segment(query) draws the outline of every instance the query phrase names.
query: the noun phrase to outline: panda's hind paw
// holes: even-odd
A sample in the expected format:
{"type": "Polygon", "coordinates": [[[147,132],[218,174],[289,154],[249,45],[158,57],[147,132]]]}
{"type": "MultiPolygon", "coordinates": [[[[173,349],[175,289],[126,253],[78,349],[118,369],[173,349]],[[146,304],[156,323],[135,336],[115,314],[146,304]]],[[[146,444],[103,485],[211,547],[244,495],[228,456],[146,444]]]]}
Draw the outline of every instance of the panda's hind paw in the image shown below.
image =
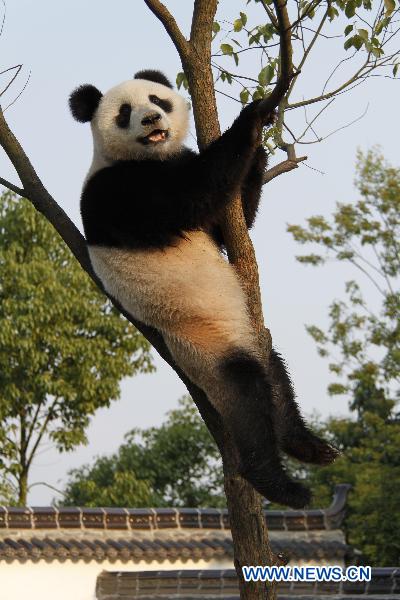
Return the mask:
{"type": "Polygon", "coordinates": [[[282,450],[290,456],[302,462],[324,466],[332,464],[341,454],[339,450],[318,436],[307,430],[297,435],[295,434],[286,440],[282,446],[282,450]]]}

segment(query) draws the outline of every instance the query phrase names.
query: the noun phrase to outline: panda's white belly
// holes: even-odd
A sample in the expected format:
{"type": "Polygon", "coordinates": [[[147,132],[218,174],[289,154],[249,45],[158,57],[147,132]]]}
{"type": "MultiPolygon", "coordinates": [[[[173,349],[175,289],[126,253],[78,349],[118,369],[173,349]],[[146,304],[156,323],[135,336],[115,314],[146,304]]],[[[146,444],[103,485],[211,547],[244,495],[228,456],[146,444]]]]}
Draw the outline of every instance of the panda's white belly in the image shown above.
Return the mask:
{"type": "Polygon", "coordinates": [[[245,338],[253,337],[246,306],[245,298],[234,270],[220,254],[217,247],[206,233],[200,231],[187,234],[187,239],[178,238],[174,246],[163,249],[140,250],[118,249],[96,246],[89,246],[89,251],[94,270],[102,281],[106,291],[120,302],[127,312],[140,321],[152,326],[165,333],[192,338],[199,344],[213,344],[213,336],[216,344],[227,343],[235,345],[245,338]]]}

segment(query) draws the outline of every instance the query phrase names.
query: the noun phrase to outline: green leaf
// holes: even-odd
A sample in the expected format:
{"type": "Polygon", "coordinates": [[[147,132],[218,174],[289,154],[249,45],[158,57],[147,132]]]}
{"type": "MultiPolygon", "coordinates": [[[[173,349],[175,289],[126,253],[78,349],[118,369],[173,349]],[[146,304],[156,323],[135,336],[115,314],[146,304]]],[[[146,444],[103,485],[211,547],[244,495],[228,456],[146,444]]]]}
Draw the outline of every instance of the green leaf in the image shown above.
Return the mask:
{"type": "Polygon", "coordinates": [[[221,28],[219,23],[215,21],[214,23],[213,21],[212,30],[215,35],[216,34],[220,31],[221,28]]]}
{"type": "Polygon", "coordinates": [[[233,53],[233,47],[229,44],[221,44],[220,48],[223,54],[226,55],[232,55],[233,53]]]}
{"type": "Polygon", "coordinates": [[[225,71],[222,71],[221,74],[221,79],[224,83],[226,81],[230,84],[232,84],[232,75],[229,73],[225,71]]]}
{"type": "Polygon", "coordinates": [[[344,31],[344,35],[346,36],[352,31],[354,26],[351,24],[349,25],[347,25],[344,31]]]}
{"type": "Polygon", "coordinates": [[[360,49],[363,45],[363,40],[360,35],[356,35],[352,37],[353,41],[353,46],[354,46],[356,50],[360,50],[360,49]]]}
{"type": "Polygon", "coordinates": [[[236,66],[238,66],[239,62],[239,55],[235,52],[234,51],[233,55],[236,66]]]}
{"type": "Polygon", "coordinates": [[[355,0],[348,0],[347,5],[346,3],[345,13],[348,18],[350,18],[354,16],[356,12],[356,8],[357,8],[355,0]]]}
{"type": "Polygon", "coordinates": [[[386,11],[386,15],[388,16],[392,14],[396,7],[395,4],[395,0],[384,0],[384,3],[386,11]]]}
{"type": "Polygon", "coordinates": [[[235,32],[238,32],[242,30],[243,26],[242,20],[239,18],[234,21],[233,27],[235,32]]]}
{"type": "Polygon", "coordinates": [[[339,13],[337,9],[332,5],[331,4],[328,8],[327,13],[330,21],[333,21],[335,17],[339,16],[339,13]]]}
{"type": "Polygon", "coordinates": [[[187,91],[188,87],[188,82],[186,76],[184,72],[179,72],[177,75],[176,80],[176,84],[178,89],[182,88],[180,87],[183,86],[187,91]]]}
{"type": "Polygon", "coordinates": [[[399,63],[396,63],[393,68],[393,76],[396,77],[399,67],[399,63]]]}
{"type": "Polygon", "coordinates": [[[368,50],[377,58],[380,58],[384,53],[383,49],[381,48],[374,47],[370,46],[372,47],[368,50]]]}
{"type": "Polygon", "coordinates": [[[368,31],[364,29],[358,29],[357,31],[359,36],[365,41],[367,41],[369,37],[368,31]]]}
{"type": "Polygon", "coordinates": [[[337,383],[333,383],[328,386],[328,393],[331,395],[339,395],[346,394],[347,390],[347,386],[337,383]]]}
{"type": "Polygon", "coordinates": [[[241,12],[240,13],[240,17],[244,28],[246,26],[247,22],[247,15],[245,13],[241,12]]]}
{"type": "Polygon", "coordinates": [[[250,94],[248,89],[243,89],[240,93],[240,101],[241,101],[243,105],[247,104],[250,94]]]}
{"type": "Polygon", "coordinates": [[[266,86],[270,83],[274,75],[274,68],[270,65],[265,66],[260,72],[258,76],[258,80],[261,86],[265,87],[266,86]]]}

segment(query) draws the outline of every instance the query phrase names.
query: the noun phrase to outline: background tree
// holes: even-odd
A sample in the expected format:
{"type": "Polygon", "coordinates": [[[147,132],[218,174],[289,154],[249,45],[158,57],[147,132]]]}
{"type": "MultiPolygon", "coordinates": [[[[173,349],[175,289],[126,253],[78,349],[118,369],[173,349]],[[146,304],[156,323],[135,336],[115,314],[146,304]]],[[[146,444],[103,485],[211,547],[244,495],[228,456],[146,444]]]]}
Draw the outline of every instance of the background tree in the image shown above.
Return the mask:
{"type": "Polygon", "coordinates": [[[359,152],[356,183],[360,198],[356,203],[338,204],[331,221],[316,216],[309,218],[307,227],[290,226],[289,230],[300,244],[313,244],[320,251],[297,257],[304,264],[320,265],[331,259],[347,262],[361,273],[365,283],[375,289],[375,305],[365,303],[359,282],[353,280],[346,283],[347,301],[335,300],[330,307],[330,325],[327,332],[314,325],[307,328],[316,343],[320,355],[330,359],[330,369],[335,379],[328,387],[330,395],[345,394],[349,399],[349,407],[354,416],[350,418],[331,418],[322,427],[323,432],[343,453],[342,457],[333,465],[324,470],[306,468],[306,474],[313,486],[316,506],[326,501],[334,484],[345,481],[353,485],[345,527],[349,542],[362,551],[365,563],[377,566],[391,566],[398,563],[400,556],[400,420],[398,410],[400,390],[400,170],[387,164],[377,148],[364,154],[359,152]]]}
{"type": "Polygon", "coordinates": [[[199,415],[190,398],[181,399],[179,409],[170,411],[165,422],[159,427],[153,427],[142,430],[137,429],[127,434],[125,442],[113,456],[97,458],[93,464],[73,471],[65,489],[65,495],[62,499],[62,505],[95,506],[125,506],[146,507],[151,506],[218,507],[226,505],[223,489],[223,484],[219,452],[217,447],[199,415]]]}
{"type": "Polygon", "coordinates": [[[288,227],[295,240],[301,244],[316,243],[323,251],[297,257],[300,262],[316,266],[332,259],[347,263],[357,269],[375,290],[375,302],[366,303],[359,283],[352,279],[346,283],[347,301],[334,301],[329,309],[330,325],[327,333],[314,325],[308,326],[307,330],[315,341],[321,356],[330,358],[329,369],[337,379],[327,388],[330,394],[346,394],[352,397],[350,408],[360,416],[367,411],[374,412],[385,418],[399,398],[400,362],[400,171],[386,164],[377,148],[364,155],[360,152],[358,157],[356,185],[361,198],[355,203],[338,204],[331,223],[319,216],[309,217],[307,227],[293,225],[288,227]]]}
{"type": "Polygon", "coordinates": [[[68,451],[86,441],[85,429],[97,408],[106,406],[119,395],[119,382],[121,378],[138,372],[151,370],[149,344],[111,305],[82,270],[68,248],[45,218],[37,212],[29,202],[7,191],[0,196],[0,472],[8,491],[6,497],[10,497],[10,486],[15,491],[17,504],[25,505],[27,500],[29,470],[44,441],[54,443],[60,451],[68,451]]]}
{"type": "MultiPolygon", "coordinates": [[[[284,172],[295,168],[304,157],[296,158],[295,143],[320,141],[321,137],[315,133],[315,122],[324,107],[311,117],[307,116],[306,127],[299,133],[293,132],[286,118],[294,108],[304,108],[304,99],[289,103],[288,96],[298,84],[305,65],[318,40],[333,37],[323,28],[335,21],[334,35],[347,36],[346,46],[365,67],[358,67],[339,87],[308,96],[308,104],[329,101],[345,90],[363,82],[374,70],[390,66],[395,77],[398,52],[390,50],[396,31],[393,22],[399,11],[394,0],[326,0],[296,1],[290,4],[284,0],[253,0],[262,14],[262,25],[255,25],[255,44],[247,32],[249,46],[261,52],[262,71],[251,78],[265,90],[266,109],[279,109],[276,129],[270,134],[272,149],[276,147],[287,153],[287,159],[271,168],[265,175],[266,182],[284,172]],[[317,139],[305,140],[306,133],[310,133],[317,139]],[[289,143],[283,135],[284,130],[289,136],[289,143]]],[[[160,335],[139,323],[134,322],[183,380],[217,443],[223,458],[226,492],[235,551],[235,564],[239,578],[242,598],[262,598],[275,596],[274,588],[258,583],[245,585],[242,579],[241,564],[270,564],[276,560],[269,548],[261,499],[238,474],[238,460],[228,432],[224,430],[218,414],[213,410],[204,394],[190,382],[173,362],[160,335]]],[[[190,38],[186,40],[173,16],[159,0],[144,1],[165,27],[181,58],[184,76],[191,96],[199,148],[203,148],[220,134],[215,97],[211,44],[219,26],[214,24],[218,0],[195,0],[190,38]]],[[[83,267],[101,287],[92,270],[83,238],[43,186],[19,143],[0,113],[0,142],[17,171],[24,190],[1,178],[1,183],[29,198],[37,209],[44,213],[73,251],[83,267]]],[[[253,248],[247,233],[240,200],[238,195],[227,209],[222,226],[229,260],[234,264],[247,295],[249,311],[266,361],[271,347],[271,335],[264,328],[256,262],[253,248]]],[[[233,41],[224,48],[218,41],[219,53],[238,63],[241,47],[233,41]]],[[[346,59],[332,69],[321,64],[323,80],[328,84],[340,66],[350,64],[346,59]]],[[[231,32],[247,27],[246,14],[232,22],[231,32]]],[[[260,63],[252,57],[252,66],[260,63]]],[[[228,73],[226,81],[232,76],[228,73]]]]}

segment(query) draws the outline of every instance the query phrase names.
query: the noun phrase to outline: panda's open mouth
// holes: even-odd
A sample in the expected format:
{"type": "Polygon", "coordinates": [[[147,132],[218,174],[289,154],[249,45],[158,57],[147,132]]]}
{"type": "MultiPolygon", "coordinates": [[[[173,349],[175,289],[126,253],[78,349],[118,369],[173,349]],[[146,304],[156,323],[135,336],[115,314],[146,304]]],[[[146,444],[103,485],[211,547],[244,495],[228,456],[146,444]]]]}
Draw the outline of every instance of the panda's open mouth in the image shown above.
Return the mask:
{"type": "Polygon", "coordinates": [[[157,144],[161,142],[163,142],[167,140],[169,136],[169,134],[168,130],[156,129],[151,132],[151,133],[144,137],[140,137],[139,140],[142,144],[146,145],[153,144],[157,144]]]}

